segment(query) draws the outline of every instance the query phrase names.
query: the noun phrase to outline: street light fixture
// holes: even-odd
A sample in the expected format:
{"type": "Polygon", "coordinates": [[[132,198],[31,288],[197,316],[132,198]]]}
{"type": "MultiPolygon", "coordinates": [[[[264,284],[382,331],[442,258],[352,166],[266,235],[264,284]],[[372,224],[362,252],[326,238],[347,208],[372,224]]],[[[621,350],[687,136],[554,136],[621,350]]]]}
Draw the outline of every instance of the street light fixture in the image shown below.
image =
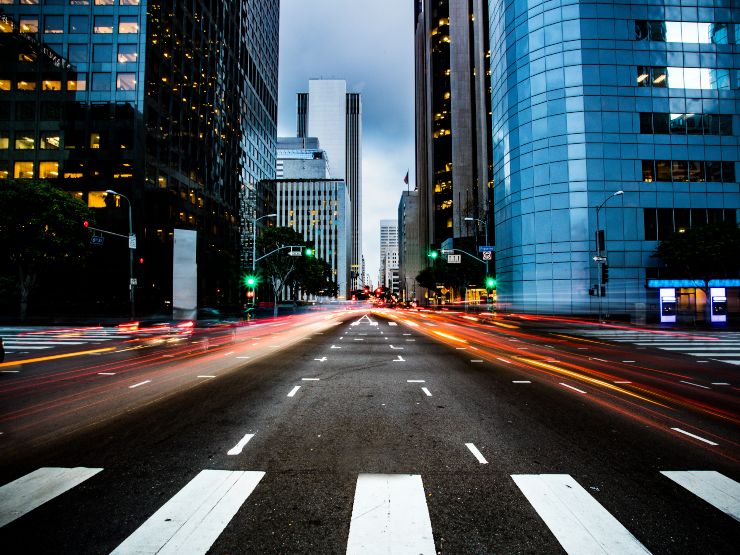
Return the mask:
{"type": "Polygon", "coordinates": [[[253,234],[252,241],[253,245],[252,260],[252,273],[254,274],[256,266],[256,226],[257,222],[263,219],[273,217],[277,217],[276,213],[269,214],[258,218],[253,219],[253,234]]]}
{"type": "Polygon", "coordinates": [[[135,291],[133,273],[133,255],[135,248],[136,240],[133,234],[132,221],[132,203],[128,197],[111,189],[104,191],[108,194],[116,195],[123,198],[127,201],[128,205],[129,235],[129,274],[130,278],[129,283],[129,295],[131,318],[134,319],[135,315],[135,291]]]}
{"type": "MultiPolygon", "coordinates": [[[[487,220],[482,220],[477,218],[469,217],[465,217],[464,220],[467,221],[474,221],[478,223],[483,223],[485,231],[485,238],[486,246],[488,246],[488,229],[487,220]]],[[[485,260],[486,271],[486,275],[488,275],[489,265],[487,260],[485,260]]]]}

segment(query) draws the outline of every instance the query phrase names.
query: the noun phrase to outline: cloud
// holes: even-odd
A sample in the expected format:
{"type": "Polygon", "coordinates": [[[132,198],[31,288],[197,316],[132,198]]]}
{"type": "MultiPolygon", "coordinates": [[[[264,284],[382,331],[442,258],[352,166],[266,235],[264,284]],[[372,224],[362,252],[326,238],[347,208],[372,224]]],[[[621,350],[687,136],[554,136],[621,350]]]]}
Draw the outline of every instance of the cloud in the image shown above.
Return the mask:
{"type": "Polygon", "coordinates": [[[294,136],[296,132],[296,93],[308,91],[308,79],[317,77],[340,78],[347,80],[348,91],[362,93],[363,109],[363,249],[369,275],[376,282],[379,265],[379,219],[397,218],[397,208],[404,185],[403,178],[409,169],[412,189],[414,174],[414,101],[413,2],[393,0],[281,0],[279,102],[278,135],[294,136]]]}

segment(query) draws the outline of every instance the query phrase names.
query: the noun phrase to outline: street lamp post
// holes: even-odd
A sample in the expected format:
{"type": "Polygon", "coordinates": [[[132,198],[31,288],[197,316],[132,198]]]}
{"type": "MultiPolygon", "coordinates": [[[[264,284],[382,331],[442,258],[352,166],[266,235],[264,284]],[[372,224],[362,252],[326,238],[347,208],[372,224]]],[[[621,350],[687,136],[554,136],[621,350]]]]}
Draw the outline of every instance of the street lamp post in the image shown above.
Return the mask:
{"type": "Polygon", "coordinates": [[[265,215],[261,217],[253,219],[253,228],[252,241],[253,245],[252,254],[252,273],[254,274],[256,267],[256,228],[257,222],[263,219],[273,217],[277,217],[277,214],[274,213],[272,214],[265,215]]]}
{"type": "Polygon", "coordinates": [[[605,205],[608,201],[617,196],[620,196],[624,194],[624,190],[618,190],[604,200],[596,209],[596,229],[595,236],[597,257],[596,259],[598,271],[598,284],[599,306],[599,320],[601,320],[602,310],[602,275],[600,270],[601,266],[599,265],[607,263],[602,256],[602,251],[600,237],[599,212],[605,205]]]}
{"type": "MultiPolygon", "coordinates": [[[[488,229],[487,220],[482,220],[477,218],[469,217],[465,217],[464,220],[467,221],[474,221],[478,223],[483,223],[485,232],[485,238],[486,246],[488,246],[488,229]]],[[[488,276],[489,266],[488,260],[485,260],[486,272],[486,276],[488,276]]]]}
{"type": "Polygon", "coordinates": [[[131,319],[135,319],[135,290],[133,274],[133,255],[135,248],[135,236],[133,235],[132,220],[132,203],[128,197],[109,188],[106,193],[118,196],[125,199],[128,204],[129,237],[129,298],[131,315],[131,319]]]}

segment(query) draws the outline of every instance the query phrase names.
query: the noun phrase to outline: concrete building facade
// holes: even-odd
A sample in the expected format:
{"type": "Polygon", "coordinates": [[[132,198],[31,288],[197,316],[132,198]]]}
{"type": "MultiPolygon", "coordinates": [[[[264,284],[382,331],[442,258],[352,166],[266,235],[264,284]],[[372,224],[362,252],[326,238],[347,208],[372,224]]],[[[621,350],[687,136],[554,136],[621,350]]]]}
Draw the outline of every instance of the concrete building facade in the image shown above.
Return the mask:
{"type": "Polygon", "coordinates": [[[276,175],[277,179],[294,178],[315,179],[330,179],[328,155],[320,146],[317,138],[305,137],[278,137],[277,144],[277,150],[276,175]]]}
{"type": "Polygon", "coordinates": [[[379,286],[390,287],[388,279],[389,271],[394,268],[398,270],[398,220],[384,219],[380,221],[380,237],[379,247],[380,249],[379,286]],[[389,259],[389,253],[394,253],[389,259]]]}
{"type": "Polygon", "coordinates": [[[403,300],[417,299],[417,288],[416,277],[420,272],[422,268],[419,262],[421,258],[419,234],[419,198],[418,191],[403,191],[398,208],[398,239],[399,255],[398,259],[399,267],[399,292],[403,300]]]}

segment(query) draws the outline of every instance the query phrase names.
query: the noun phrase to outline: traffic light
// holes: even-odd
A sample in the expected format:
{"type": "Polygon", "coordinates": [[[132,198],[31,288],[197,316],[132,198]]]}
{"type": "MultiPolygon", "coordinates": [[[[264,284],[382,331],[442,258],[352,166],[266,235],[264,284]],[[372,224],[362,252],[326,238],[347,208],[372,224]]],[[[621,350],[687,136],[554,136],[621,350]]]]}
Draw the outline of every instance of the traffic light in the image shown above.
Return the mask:
{"type": "Polygon", "coordinates": [[[90,227],[89,226],[89,222],[88,220],[84,220],[83,222],[83,226],[86,228],[90,227]]]}
{"type": "Polygon", "coordinates": [[[244,278],[244,282],[247,287],[254,287],[257,283],[257,278],[254,276],[247,276],[244,278]]]}
{"type": "Polygon", "coordinates": [[[492,277],[487,277],[486,280],[486,288],[488,289],[492,289],[496,287],[496,280],[492,277]]]}
{"type": "Polygon", "coordinates": [[[435,250],[428,252],[428,257],[434,260],[438,258],[438,252],[435,250]]]}
{"type": "Polygon", "coordinates": [[[309,247],[305,248],[304,253],[305,256],[310,257],[314,255],[314,250],[311,248],[307,248],[309,247]]]}
{"type": "Polygon", "coordinates": [[[143,258],[139,258],[139,263],[142,264],[144,263],[144,258],[142,257],[143,258]]]}
{"type": "Polygon", "coordinates": [[[609,278],[609,268],[608,264],[604,263],[601,267],[601,282],[602,284],[606,284],[608,282],[609,278]]]}

